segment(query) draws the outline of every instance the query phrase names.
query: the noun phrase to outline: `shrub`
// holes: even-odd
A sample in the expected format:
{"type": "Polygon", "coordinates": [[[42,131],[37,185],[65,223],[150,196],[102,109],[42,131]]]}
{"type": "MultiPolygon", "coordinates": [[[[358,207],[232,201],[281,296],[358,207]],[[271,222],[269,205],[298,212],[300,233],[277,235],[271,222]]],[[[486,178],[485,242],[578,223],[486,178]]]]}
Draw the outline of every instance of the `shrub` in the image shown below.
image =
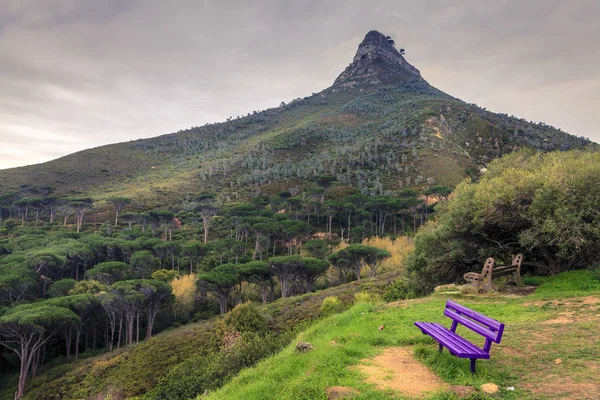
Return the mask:
{"type": "Polygon", "coordinates": [[[238,305],[226,315],[225,322],[228,327],[242,334],[247,332],[258,333],[264,333],[267,329],[267,320],[255,306],[250,302],[246,302],[238,305]]]}
{"type": "Polygon", "coordinates": [[[416,297],[415,293],[412,291],[406,278],[399,278],[393,282],[388,286],[386,291],[384,295],[384,300],[388,302],[413,298],[416,297]]]}
{"type": "Polygon", "coordinates": [[[374,294],[364,291],[359,291],[361,292],[357,292],[354,296],[355,302],[360,303],[360,302],[367,303],[376,303],[380,301],[380,296],[376,294],[374,294]]]}
{"type": "Polygon", "coordinates": [[[343,311],[345,307],[343,303],[335,296],[327,296],[323,301],[321,307],[321,313],[324,315],[329,315],[343,311]]]}

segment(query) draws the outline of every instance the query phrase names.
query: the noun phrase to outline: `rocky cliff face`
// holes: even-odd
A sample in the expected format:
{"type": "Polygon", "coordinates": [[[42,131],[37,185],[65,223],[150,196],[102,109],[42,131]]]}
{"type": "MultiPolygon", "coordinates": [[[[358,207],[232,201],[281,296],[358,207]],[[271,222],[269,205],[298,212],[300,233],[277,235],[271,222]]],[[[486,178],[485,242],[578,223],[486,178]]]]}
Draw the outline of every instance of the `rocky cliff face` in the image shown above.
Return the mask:
{"type": "Polygon", "coordinates": [[[334,88],[349,88],[362,85],[374,85],[382,83],[391,83],[399,81],[423,80],[418,69],[408,63],[402,55],[396,48],[392,39],[377,31],[370,31],[359,46],[353,61],[337,78],[334,83],[334,88]]]}

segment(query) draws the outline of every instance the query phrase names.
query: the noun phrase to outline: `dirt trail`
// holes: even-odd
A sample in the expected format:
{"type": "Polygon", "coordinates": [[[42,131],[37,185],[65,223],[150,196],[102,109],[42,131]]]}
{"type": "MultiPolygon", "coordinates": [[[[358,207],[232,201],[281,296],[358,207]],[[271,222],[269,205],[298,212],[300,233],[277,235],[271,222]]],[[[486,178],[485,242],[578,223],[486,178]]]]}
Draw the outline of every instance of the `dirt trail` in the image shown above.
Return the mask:
{"type": "Polygon", "coordinates": [[[414,359],[413,355],[413,351],[411,347],[394,347],[390,348],[386,348],[383,353],[372,359],[363,360],[363,365],[356,367],[368,376],[367,382],[375,384],[380,390],[393,390],[412,397],[425,397],[428,393],[443,390],[449,389],[449,385],[444,382],[421,363],[414,359]]]}

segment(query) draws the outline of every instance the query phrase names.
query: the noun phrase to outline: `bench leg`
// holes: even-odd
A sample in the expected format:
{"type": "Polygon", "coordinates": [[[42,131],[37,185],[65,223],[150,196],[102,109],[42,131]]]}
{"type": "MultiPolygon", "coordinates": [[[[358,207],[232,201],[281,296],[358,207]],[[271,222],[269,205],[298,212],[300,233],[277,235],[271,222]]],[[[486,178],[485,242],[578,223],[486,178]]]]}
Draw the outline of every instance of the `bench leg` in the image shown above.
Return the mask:
{"type": "Polygon", "coordinates": [[[441,344],[439,344],[439,352],[441,353],[443,350],[443,345],[441,344]]]}
{"type": "Polygon", "coordinates": [[[471,358],[470,361],[470,369],[472,374],[475,374],[475,367],[476,359],[471,358]]]}

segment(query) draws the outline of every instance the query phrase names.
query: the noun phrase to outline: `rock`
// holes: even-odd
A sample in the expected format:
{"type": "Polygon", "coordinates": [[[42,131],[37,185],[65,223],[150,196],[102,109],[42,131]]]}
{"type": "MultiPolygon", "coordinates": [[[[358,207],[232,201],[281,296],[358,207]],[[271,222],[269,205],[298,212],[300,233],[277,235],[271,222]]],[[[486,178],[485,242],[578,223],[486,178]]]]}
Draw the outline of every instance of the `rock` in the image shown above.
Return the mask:
{"type": "Polygon", "coordinates": [[[493,383],[487,383],[482,385],[481,385],[480,389],[484,392],[490,394],[494,394],[498,392],[499,390],[499,386],[493,383]]]}
{"type": "Polygon", "coordinates": [[[306,352],[311,350],[315,347],[313,345],[307,342],[298,342],[296,346],[296,351],[302,352],[306,352]]]}
{"type": "Polygon", "coordinates": [[[350,399],[355,397],[359,395],[359,391],[353,388],[340,386],[333,387],[327,388],[325,390],[328,400],[341,399],[350,399]]]}
{"type": "Polygon", "coordinates": [[[471,386],[452,386],[449,391],[455,394],[460,398],[465,398],[472,394],[476,392],[475,388],[471,386]]]}
{"type": "Polygon", "coordinates": [[[405,60],[401,52],[396,49],[394,41],[377,31],[369,31],[359,46],[352,63],[338,77],[334,83],[334,88],[338,89],[343,88],[350,88],[360,85],[370,85],[402,81],[424,81],[420,74],[419,70],[405,60]]]}
{"type": "Polygon", "coordinates": [[[454,284],[446,284],[444,285],[437,286],[434,288],[434,292],[445,292],[451,290],[458,290],[457,286],[454,284]]]}

